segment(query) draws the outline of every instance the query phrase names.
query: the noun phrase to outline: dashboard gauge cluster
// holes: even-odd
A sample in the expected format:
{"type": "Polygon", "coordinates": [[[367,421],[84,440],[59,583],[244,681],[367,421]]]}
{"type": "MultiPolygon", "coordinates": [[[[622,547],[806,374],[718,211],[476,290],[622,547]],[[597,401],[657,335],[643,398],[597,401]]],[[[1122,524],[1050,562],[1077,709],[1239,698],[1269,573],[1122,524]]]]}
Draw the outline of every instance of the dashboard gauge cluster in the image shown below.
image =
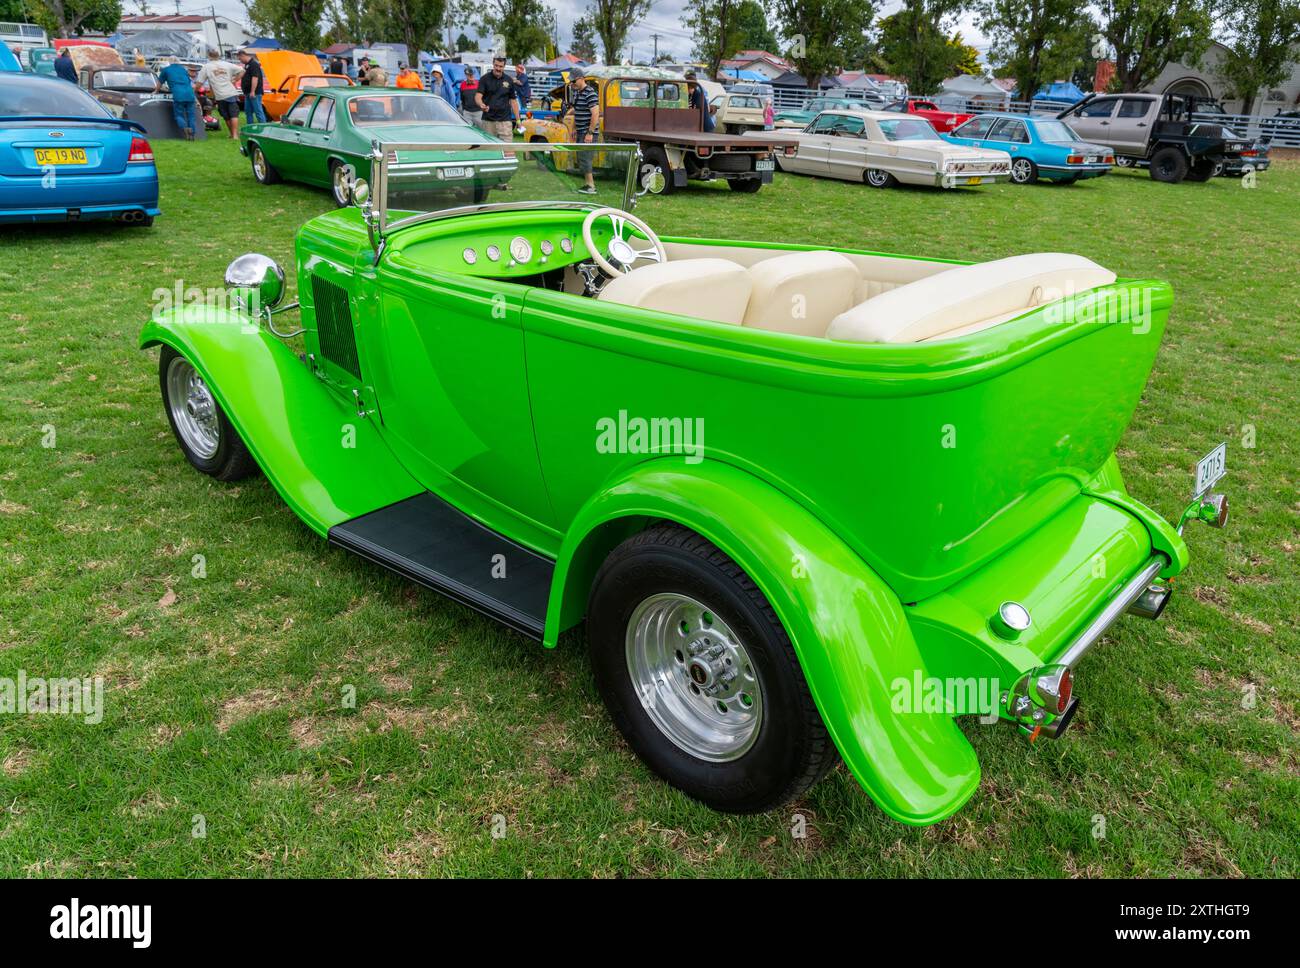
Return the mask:
{"type": "Polygon", "coordinates": [[[490,243],[480,249],[467,245],[460,254],[465,265],[476,265],[483,259],[490,263],[503,265],[508,268],[527,266],[545,266],[558,249],[563,255],[572,255],[575,250],[575,243],[572,237],[563,236],[554,241],[548,238],[542,239],[535,245],[523,236],[516,236],[506,241],[490,243]]]}

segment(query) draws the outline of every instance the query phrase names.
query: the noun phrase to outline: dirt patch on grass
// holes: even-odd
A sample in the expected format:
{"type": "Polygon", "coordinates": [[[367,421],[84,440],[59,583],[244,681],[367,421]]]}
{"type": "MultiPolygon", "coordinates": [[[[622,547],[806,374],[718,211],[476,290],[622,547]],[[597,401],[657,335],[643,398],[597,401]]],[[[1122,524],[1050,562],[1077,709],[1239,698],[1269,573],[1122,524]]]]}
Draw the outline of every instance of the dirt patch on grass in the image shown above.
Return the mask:
{"type": "Polygon", "coordinates": [[[1197,831],[1188,831],[1186,835],[1187,843],[1181,855],[1179,866],[1184,870],[1206,876],[1230,878],[1241,878],[1245,876],[1238,865],[1227,855],[1225,845],[1217,841],[1212,841],[1197,831]]]}
{"type": "Polygon", "coordinates": [[[402,877],[421,876],[426,874],[433,861],[449,852],[448,845],[441,835],[428,831],[417,832],[412,838],[394,846],[383,848],[379,854],[384,877],[402,877]]]}
{"type": "Polygon", "coordinates": [[[322,734],[315,717],[300,717],[291,723],[289,729],[290,735],[298,747],[302,749],[314,749],[323,744],[325,738],[322,734]]]}
{"type": "Polygon", "coordinates": [[[413,706],[405,703],[391,704],[372,700],[363,707],[362,713],[368,722],[379,720],[373,731],[382,734],[399,727],[417,735],[430,730],[446,730],[470,718],[470,710],[463,704],[459,703],[451,706],[433,709],[413,706]]]}
{"type": "Polygon", "coordinates": [[[216,728],[220,733],[224,733],[237,723],[258,714],[277,708],[285,700],[281,694],[269,689],[257,689],[247,694],[235,697],[224,702],[216,722],[216,728]]]}
{"type": "Polygon", "coordinates": [[[26,771],[29,767],[33,758],[30,750],[19,748],[8,755],[0,764],[0,768],[7,777],[17,777],[26,771]]]}

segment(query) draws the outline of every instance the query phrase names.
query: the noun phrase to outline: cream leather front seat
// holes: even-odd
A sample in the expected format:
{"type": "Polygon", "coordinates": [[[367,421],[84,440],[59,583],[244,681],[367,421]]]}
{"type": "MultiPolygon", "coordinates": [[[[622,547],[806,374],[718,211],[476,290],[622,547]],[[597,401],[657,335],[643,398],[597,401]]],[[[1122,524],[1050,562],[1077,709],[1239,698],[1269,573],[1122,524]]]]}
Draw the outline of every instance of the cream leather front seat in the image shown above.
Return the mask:
{"type": "Polygon", "coordinates": [[[1037,253],[953,268],[883,292],[834,317],[825,333],[828,339],[859,342],[902,343],[951,338],[989,328],[1042,305],[1115,282],[1116,274],[1083,257],[1058,253],[1037,253]]]}
{"type": "Polygon", "coordinates": [[[599,300],[673,313],[734,325],[741,323],[751,296],[752,284],[750,272],[728,259],[701,258],[646,265],[609,281],[600,292],[599,300]]]}
{"type": "Polygon", "coordinates": [[[848,310],[853,304],[863,277],[857,267],[843,255],[828,251],[804,251],[762,260],[748,269],[754,285],[742,323],[747,327],[822,338],[832,319],[848,310]]]}

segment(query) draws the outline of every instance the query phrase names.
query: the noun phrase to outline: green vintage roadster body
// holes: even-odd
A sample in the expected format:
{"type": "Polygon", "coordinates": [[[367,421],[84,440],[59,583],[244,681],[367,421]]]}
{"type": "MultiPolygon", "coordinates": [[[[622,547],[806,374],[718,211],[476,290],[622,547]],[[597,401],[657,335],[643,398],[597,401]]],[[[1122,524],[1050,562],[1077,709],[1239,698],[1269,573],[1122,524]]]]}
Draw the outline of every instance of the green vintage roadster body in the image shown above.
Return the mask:
{"type": "Polygon", "coordinates": [[[184,453],[199,470],[230,480],[260,468],[295,512],[321,536],[553,646],[584,619],[595,678],[616,725],[651,769],[692,796],[731,812],[771,809],[806,790],[840,759],[887,814],[910,824],[932,823],[955,812],[977,789],[980,765],[956,717],[1006,722],[1031,738],[1060,735],[1077,706],[1072,669],[1123,612],[1157,617],[1188,557],[1181,526],[1192,516],[1221,525],[1227,505],[1207,489],[1222,473],[1222,451],[1199,468],[1197,494],[1176,527],[1127,493],[1115,455],[1156,355],[1172,298],[1165,283],[1126,279],[1075,255],[1037,254],[977,264],[774,243],[662,238],[630,213],[637,177],[658,188],[630,146],[519,146],[522,161],[508,202],[419,211],[399,204],[403,146],[377,146],[361,205],[311,219],[297,234],[298,319],[280,304],[278,268],[262,255],[236,259],[226,277],[249,310],[194,306],[156,317],[143,328],[142,346],[159,346],[163,405],[184,453]],[[583,163],[559,154],[607,151],[596,199],[577,197],[583,163]],[[622,155],[626,177],[612,178],[608,159],[622,155]]]}

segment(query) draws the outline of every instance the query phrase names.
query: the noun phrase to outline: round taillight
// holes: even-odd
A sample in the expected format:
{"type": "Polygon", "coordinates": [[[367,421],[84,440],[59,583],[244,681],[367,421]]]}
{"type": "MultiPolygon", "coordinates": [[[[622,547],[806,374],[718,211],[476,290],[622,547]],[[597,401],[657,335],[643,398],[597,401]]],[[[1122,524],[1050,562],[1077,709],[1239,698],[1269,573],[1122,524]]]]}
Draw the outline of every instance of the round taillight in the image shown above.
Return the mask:
{"type": "Polygon", "coordinates": [[[1067,668],[1060,680],[1058,692],[1057,714],[1063,714],[1068,707],[1072,696],[1073,675],[1072,670],[1067,668]]]}

